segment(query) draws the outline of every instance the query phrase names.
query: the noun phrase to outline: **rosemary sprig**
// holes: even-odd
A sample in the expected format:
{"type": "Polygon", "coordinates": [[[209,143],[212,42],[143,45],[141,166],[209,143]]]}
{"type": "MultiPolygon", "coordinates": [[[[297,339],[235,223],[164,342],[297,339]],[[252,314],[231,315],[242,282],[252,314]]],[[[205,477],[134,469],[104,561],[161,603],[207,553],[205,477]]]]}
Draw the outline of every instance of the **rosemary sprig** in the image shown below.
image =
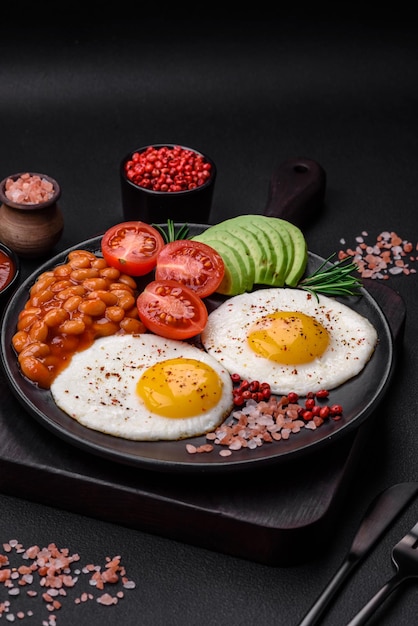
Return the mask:
{"type": "Polygon", "coordinates": [[[362,285],[361,280],[351,273],[359,268],[353,261],[348,258],[342,259],[327,268],[326,266],[336,254],[332,254],[309,276],[305,278],[299,283],[298,287],[307,291],[314,295],[318,298],[318,293],[333,296],[345,296],[360,295],[359,289],[362,285]]]}
{"type": "Polygon", "coordinates": [[[167,243],[182,239],[187,239],[189,234],[189,228],[187,224],[183,224],[176,232],[173,220],[168,219],[166,229],[157,224],[152,224],[152,226],[158,230],[163,237],[164,241],[167,243]]]}

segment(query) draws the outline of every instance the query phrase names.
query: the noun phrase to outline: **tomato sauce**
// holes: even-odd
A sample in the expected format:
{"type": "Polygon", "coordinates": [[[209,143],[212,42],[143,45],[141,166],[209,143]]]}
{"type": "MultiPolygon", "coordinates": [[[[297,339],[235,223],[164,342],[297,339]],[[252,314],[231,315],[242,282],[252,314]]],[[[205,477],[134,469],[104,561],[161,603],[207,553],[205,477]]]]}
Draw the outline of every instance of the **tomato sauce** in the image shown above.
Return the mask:
{"type": "Polygon", "coordinates": [[[15,273],[15,265],[11,258],[7,255],[0,249],[0,290],[4,289],[11,281],[15,273]]]}

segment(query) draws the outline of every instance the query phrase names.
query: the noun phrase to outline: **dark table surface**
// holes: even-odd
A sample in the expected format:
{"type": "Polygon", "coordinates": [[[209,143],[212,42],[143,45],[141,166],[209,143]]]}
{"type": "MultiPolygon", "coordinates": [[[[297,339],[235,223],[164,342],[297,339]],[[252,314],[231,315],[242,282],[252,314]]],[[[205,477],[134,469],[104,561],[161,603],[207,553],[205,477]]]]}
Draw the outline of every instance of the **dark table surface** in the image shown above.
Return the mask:
{"type": "MultiPolygon", "coordinates": [[[[137,20],[81,26],[73,19],[67,26],[34,32],[28,25],[3,34],[0,43],[1,110],[0,179],[21,170],[44,172],[60,181],[65,228],[56,253],[97,234],[122,219],[118,171],[120,158],[131,149],[149,143],[179,143],[199,148],[215,160],[218,172],[210,223],[243,213],[261,213],[265,207],[270,176],[276,166],[292,156],[317,160],[328,174],[324,210],[305,231],[309,249],[325,258],[342,247],[355,246],[356,237],[367,231],[371,242],[384,230],[394,231],[415,245],[418,240],[418,80],[418,45],[415,19],[303,19],[291,16],[269,21],[177,21],[137,20]]],[[[385,282],[403,297],[407,312],[405,332],[395,375],[366,444],[322,553],[290,567],[269,566],[74,512],[9,493],[0,495],[0,545],[14,538],[24,546],[55,544],[80,555],[80,563],[104,564],[107,556],[120,555],[128,575],[136,584],[116,606],[104,607],[93,601],[79,605],[64,597],[56,624],[193,625],[297,625],[343,559],[367,505],[378,492],[394,483],[417,480],[418,459],[417,394],[418,342],[417,275],[393,276],[385,282]]],[[[418,503],[414,501],[394,524],[339,595],[322,622],[330,626],[345,624],[393,571],[390,548],[418,518],[418,503]]],[[[418,623],[418,587],[411,584],[392,599],[371,623],[386,625],[418,623]]],[[[10,601],[9,614],[29,609],[23,591],[16,599],[1,585],[0,602],[10,601]]],[[[40,598],[31,604],[36,614],[27,623],[48,624],[48,612],[40,598]]],[[[22,261],[22,279],[37,267],[37,261],[22,261]]],[[[286,466],[278,467],[273,480],[286,480],[286,466]]],[[[307,460],[300,460],[311,477],[316,467],[307,460]]]]}

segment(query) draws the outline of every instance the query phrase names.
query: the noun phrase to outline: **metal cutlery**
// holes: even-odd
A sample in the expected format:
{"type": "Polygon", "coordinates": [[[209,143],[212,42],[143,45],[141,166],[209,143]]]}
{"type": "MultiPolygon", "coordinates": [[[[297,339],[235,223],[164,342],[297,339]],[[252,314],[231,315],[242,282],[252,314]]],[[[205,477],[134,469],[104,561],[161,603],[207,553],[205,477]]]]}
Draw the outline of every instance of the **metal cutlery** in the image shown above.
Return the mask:
{"type": "Polygon", "coordinates": [[[418,578],[418,522],[394,547],[392,551],[392,560],[397,570],[394,576],[388,580],[349,623],[347,626],[362,626],[377,609],[400,584],[411,578],[418,578]]]}
{"type": "MultiPolygon", "coordinates": [[[[318,623],[321,617],[329,606],[344,582],[362,560],[405,507],[418,492],[418,482],[407,482],[394,485],[386,489],[377,496],[368,508],[356,534],[350,549],[340,567],[329,582],[324,590],[298,626],[313,626],[318,623]]],[[[353,622],[351,626],[362,622],[353,622]]]]}

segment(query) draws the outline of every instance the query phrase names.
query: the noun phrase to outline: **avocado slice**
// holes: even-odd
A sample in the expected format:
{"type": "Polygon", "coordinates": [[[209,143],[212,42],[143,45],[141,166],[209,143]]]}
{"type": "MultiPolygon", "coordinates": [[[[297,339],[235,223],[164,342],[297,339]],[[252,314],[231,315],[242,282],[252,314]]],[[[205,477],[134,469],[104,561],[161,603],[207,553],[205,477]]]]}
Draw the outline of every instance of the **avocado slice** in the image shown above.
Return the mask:
{"type": "Polygon", "coordinates": [[[260,276],[260,283],[278,287],[283,286],[288,269],[289,255],[291,260],[293,256],[293,243],[287,229],[281,225],[277,225],[266,216],[262,215],[253,215],[249,214],[240,216],[239,220],[246,230],[255,227],[264,232],[270,240],[271,244],[269,248],[273,247],[274,253],[271,257],[272,271],[274,268],[274,274],[271,273],[270,268],[266,268],[264,276],[260,276]]]}
{"type": "Polygon", "coordinates": [[[227,295],[233,295],[251,290],[254,283],[280,287],[284,285],[291,287],[297,286],[305,271],[308,260],[308,253],[306,240],[301,230],[295,225],[283,219],[257,214],[245,214],[228,219],[211,226],[193,239],[200,239],[215,248],[223,257],[226,267],[231,264],[229,275],[225,279],[225,284],[221,285],[222,291],[218,291],[227,295]],[[241,279],[236,276],[237,272],[241,279]]]}
{"type": "Polygon", "coordinates": [[[209,235],[209,231],[222,229],[228,231],[232,227],[237,228],[242,234],[238,235],[250,242],[251,239],[250,249],[254,260],[255,266],[254,283],[259,284],[265,284],[266,274],[266,268],[269,268],[269,275],[266,280],[273,280],[273,272],[274,262],[272,264],[272,259],[274,260],[275,254],[273,247],[270,240],[264,232],[251,224],[246,229],[241,219],[241,215],[212,226],[206,231],[209,235]]]}
{"type": "Polygon", "coordinates": [[[239,254],[229,245],[223,241],[209,238],[201,239],[200,240],[212,247],[220,254],[224,262],[225,268],[225,272],[223,280],[217,290],[218,293],[231,296],[241,294],[246,291],[250,281],[245,272],[245,266],[239,254]]]}
{"type": "Polygon", "coordinates": [[[284,242],[272,228],[267,229],[264,223],[263,216],[257,215],[247,214],[237,216],[226,220],[210,227],[209,231],[220,229],[230,232],[232,228],[238,236],[247,240],[255,263],[255,269],[254,282],[257,284],[263,284],[271,286],[283,286],[287,263],[287,256],[284,250],[284,242]]]}
{"type": "Polygon", "coordinates": [[[296,287],[305,272],[308,260],[308,252],[306,239],[299,227],[289,222],[283,220],[292,239],[294,251],[292,267],[288,271],[285,278],[285,284],[290,287],[296,287]]]}
{"type": "MultiPolygon", "coordinates": [[[[212,247],[216,247],[215,241],[222,241],[238,253],[242,262],[245,266],[244,272],[247,277],[246,286],[247,284],[246,291],[250,291],[252,288],[254,283],[255,269],[255,262],[249,244],[251,243],[244,235],[247,233],[244,231],[231,228],[227,230],[223,230],[222,228],[211,228],[192,238],[206,243],[209,237],[212,241],[212,247]]],[[[251,235],[251,240],[253,239],[251,235]]]]}
{"type": "Polygon", "coordinates": [[[270,227],[279,231],[283,238],[288,248],[288,265],[285,274],[285,284],[291,287],[296,287],[304,273],[308,260],[308,253],[306,240],[300,228],[291,222],[278,218],[266,216],[259,216],[263,221],[268,223],[270,227]],[[288,232],[286,236],[284,231],[288,232]]]}
{"type": "MultiPolygon", "coordinates": [[[[292,249],[293,254],[292,263],[286,268],[284,283],[290,287],[296,287],[304,273],[308,262],[308,253],[306,240],[300,228],[289,221],[278,218],[255,214],[250,215],[242,215],[231,218],[221,223],[225,228],[232,222],[239,225],[243,223],[247,220],[254,221],[256,223],[269,221],[270,225],[276,229],[282,227],[286,229],[292,242],[292,249]]],[[[292,257],[292,252],[289,256],[292,257]]],[[[220,223],[215,226],[218,227],[220,223]]]]}
{"type": "Polygon", "coordinates": [[[287,264],[286,268],[285,275],[286,276],[290,270],[293,264],[294,256],[294,242],[290,234],[285,221],[278,218],[267,216],[260,216],[265,224],[270,228],[277,230],[280,234],[283,240],[284,244],[287,254],[287,264]]]}

